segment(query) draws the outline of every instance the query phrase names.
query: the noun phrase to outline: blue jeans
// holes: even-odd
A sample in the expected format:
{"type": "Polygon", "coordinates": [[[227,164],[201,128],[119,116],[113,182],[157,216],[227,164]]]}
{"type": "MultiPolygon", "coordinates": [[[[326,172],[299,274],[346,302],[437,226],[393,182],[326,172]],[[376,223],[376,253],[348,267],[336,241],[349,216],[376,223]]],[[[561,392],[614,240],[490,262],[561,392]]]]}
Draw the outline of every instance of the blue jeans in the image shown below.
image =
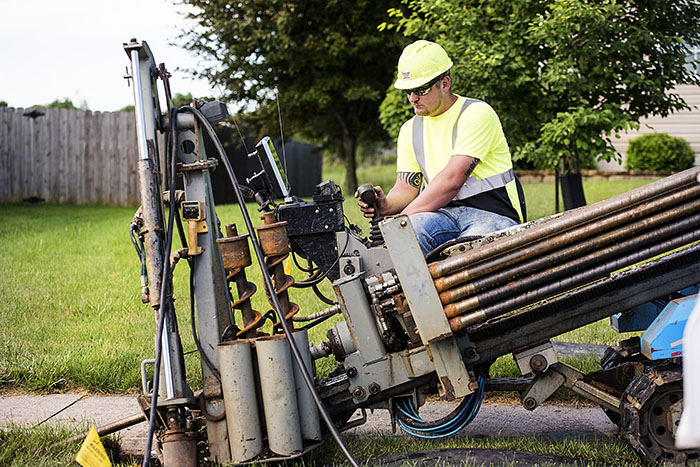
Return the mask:
{"type": "Polygon", "coordinates": [[[473,235],[482,235],[504,229],[517,224],[517,222],[507,217],[491,212],[464,206],[441,208],[433,212],[426,212],[414,214],[409,216],[413,227],[424,255],[433,250],[445,242],[458,237],[473,235]]]}

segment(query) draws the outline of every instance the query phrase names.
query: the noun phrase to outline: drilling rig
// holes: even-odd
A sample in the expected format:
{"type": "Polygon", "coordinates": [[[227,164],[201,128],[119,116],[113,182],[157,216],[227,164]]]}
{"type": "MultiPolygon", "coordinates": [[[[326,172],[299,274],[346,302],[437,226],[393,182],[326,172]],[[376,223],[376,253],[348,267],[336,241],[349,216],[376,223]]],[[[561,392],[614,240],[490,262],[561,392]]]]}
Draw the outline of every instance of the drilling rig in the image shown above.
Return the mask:
{"type": "MultiPolygon", "coordinates": [[[[370,236],[366,239],[344,221],[342,192],[333,181],[321,182],[308,202],[292,195],[272,141],[264,137],[251,155],[260,162],[260,170],[242,185],[211,124],[228,116],[222,102],[198,102],[178,109],[171,104],[168,70],[157,65],[147,43],[133,40],[123,46],[131,62],[128,77],[133,84],[138,142],[138,170],[141,204],[130,229],[142,264],[142,299],[152,307],[156,324],[155,357],[142,363],[143,388],[138,398],[167,466],[194,466],[204,461],[239,464],[298,458],[333,436],[353,464],[338,432],[366,422],[368,409],[387,410],[395,426],[413,435],[428,438],[454,435],[476,417],[485,391],[517,390],[526,409],[534,410],[562,386],[600,405],[621,429],[638,454],[647,462],[693,463],[700,451],[675,449],[674,435],[683,405],[681,358],[683,325],[694,305],[700,280],[700,168],[693,168],[607,200],[476,238],[455,239],[424,257],[407,216],[372,219],[370,236]],[[550,339],[607,317],[619,332],[645,331],[607,350],[598,371],[584,373],[559,361],[550,339]],[[173,301],[172,272],[181,257],[191,264],[192,325],[201,360],[202,388],[189,388],[173,301]],[[306,260],[314,269],[304,286],[330,281],[335,296],[323,311],[302,319],[292,294],[296,281],[283,267],[290,254],[306,260]],[[222,164],[245,219],[245,226],[221,225],[214,202],[210,172],[222,164]],[[437,421],[423,421],[418,412],[429,394],[460,401],[451,414],[437,421]],[[525,378],[505,381],[489,377],[489,368],[498,357],[511,354],[525,378]],[[250,301],[258,287],[249,281],[245,270],[255,263],[261,268],[264,291],[273,309],[263,314],[250,301]],[[322,342],[309,343],[307,329],[336,314],[343,316],[322,342]],[[314,360],[332,358],[338,367],[325,379],[314,376],[314,360]],[[245,209],[245,196],[256,199],[264,222],[254,227],[245,209]],[[206,155],[204,137],[215,143],[216,157],[206,155]],[[178,231],[184,248],[173,251],[173,237],[178,231]],[[206,439],[206,454],[197,448],[206,439]]],[[[375,191],[361,186],[360,197],[371,205],[375,191]]]]}

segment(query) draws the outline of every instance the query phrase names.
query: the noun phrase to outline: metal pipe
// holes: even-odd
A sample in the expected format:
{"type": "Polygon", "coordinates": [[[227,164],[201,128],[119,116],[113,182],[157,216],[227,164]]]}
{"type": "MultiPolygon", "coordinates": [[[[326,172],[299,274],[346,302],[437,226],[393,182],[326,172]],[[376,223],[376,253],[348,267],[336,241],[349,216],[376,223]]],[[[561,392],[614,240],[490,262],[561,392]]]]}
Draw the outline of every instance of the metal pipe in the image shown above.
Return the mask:
{"type": "Polygon", "coordinates": [[[135,115],[139,156],[139,160],[146,160],[150,158],[148,150],[147,142],[145,118],[144,103],[142,92],[142,81],[140,71],[140,61],[138,48],[131,50],[132,73],[131,74],[134,81],[135,115]]]}
{"type": "MultiPolygon", "coordinates": [[[[96,430],[99,436],[103,436],[108,435],[143,422],[147,420],[146,416],[142,413],[136,414],[117,421],[97,427],[96,430]]],[[[83,440],[88,435],[89,431],[73,436],[59,443],[60,444],[73,442],[83,440]]]]}
{"type": "MultiPolygon", "coordinates": [[[[676,218],[688,215],[700,209],[700,200],[694,200],[680,206],[623,226],[603,234],[591,237],[583,242],[574,244],[535,259],[458,286],[440,293],[440,298],[443,305],[447,305],[465,297],[470,296],[525,276],[544,268],[552,267],[565,260],[589,251],[598,249],[613,242],[620,241],[638,234],[649,229],[669,222],[676,218]]],[[[518,251],[528,258],[534,256],[527,249],[518,251]]],[[[530,249],[537,249],[540,245],[534,245],[530,249]]]]}
{"type": "Polygon", "coordinates": [[[166,391],[166,395],[168,399],[174,398],[174,389],[172,363],[170,352],[170,343],[168,329],[170,328],[167,313],[165,309],[161,308],[160,312],[165,314],[163,323],[164,331],[161,335],[162,348],[165,350],[162,354],[163,366],[162,370],[165,376],[164,380],[166,391]]]}
{"type": "MultiPolygon", "coordinates": [[[[310,390],[305,384],[299,367],[294,364],[294,372],[295,386],[297,397],[302,438],[308,440],[319,441],[322,439],[319,415],[310,390]]],[[[294,340],[302,356],[307,371],[312,372],[313,367],[309,345],[308,334],[306,330],[298,330],[293,333],[294,340]]]]}
{"type": "Polygon", "coordinates": [[[221,375],[221,380],[231,454],[231,460],[235,463],[241,463],[252,459],[263,451],[263,439],[260,416],[258,408],[252,347],[250,340],[240,340],[222,342],[217,346],[221,375]]]}
{"type": "Polygon", "coordinates": [[[444,306],[446,315],[450,318],[520,292],[525,292],[542,283],[550,281],[573,271],[578,271],[595,265],[612,258],[619,257],[620,253],[628,252],[643,247],[652,242],[690,229],[700,221],[700,213],[686,219],[608,247],[603,249],[558,265],[552,268],[525,277],[502,286],[491,289],[481,294],[469,297],[464,300],[444,306]]]}
{"type": "Polygon", "coordinates": [[[592,281],[610,273],[658,255],[700,239],[700,229],[696,229],[679,236],[672,238],[641,251],[634,252],[599,265],[594,268],[574,274],[559,281],[548,283],[542,287],[498,302],[490,307],[480,309],[471,313],[453,317],[449,320],[452,331],[457,332],[467,327],[505,314],[511,311],[553,295],[564,292],[592,281]]]}
{"type": "MultiPolygon", "coordinates": [[[[512,249],[501,255],[487,256],[484,261],[467,265],[461,270],[453,274],[435,279],[435,286],[439,293],[486,274],[492,273],[502,268],[509,267],[533,257],[582,239],[588,238],[604,230],[618,226],[685,201],[696,198],[700,195],[700,188],[697,184],[690,187],[659,198],[644,202],[633,208],[580,226],[564,232],[550,232],[551,237],[545,240],[544,236],[538,241],[512,249]]],[[[471,251],[461,257],[470,258],[483,249],[489,249],[500,242],[496,242],[478,249],[471,251]]],[[[522,235],[528,235],[534,231],[539,231],[540,227],[546,227],[550,223],[545,223],[537,226],[532,229],[514,237],[522,235]]]]}
{"type": "Polygon", "coordinates": [[[561,232],[582,223],[622,210],[627,211],[633,205],[674,189],[690,184],[696,184],[696,178],[700,171],[700,166],[698,166],[606,200],[568,212],[550,221],[539,225],[516,236],[505,237],[485,247],[470,251],[468,255],[451,257],[439,262],[431,263],[429,267],[432,277],[437,278],[450,274],[478,261],[488,258],[531,242],[541,242],[547,236],[561,232]]]}
{"type": "Polygon", "coordinates": [[[267,430],[269,447],[274,453],[285,456],[302,451],[303,445],[300,427],[298,406],[295,388],[295,383],[288,341],[285,335],[276,335],[256,339],[255,342],[266,426],[267,430]]]}

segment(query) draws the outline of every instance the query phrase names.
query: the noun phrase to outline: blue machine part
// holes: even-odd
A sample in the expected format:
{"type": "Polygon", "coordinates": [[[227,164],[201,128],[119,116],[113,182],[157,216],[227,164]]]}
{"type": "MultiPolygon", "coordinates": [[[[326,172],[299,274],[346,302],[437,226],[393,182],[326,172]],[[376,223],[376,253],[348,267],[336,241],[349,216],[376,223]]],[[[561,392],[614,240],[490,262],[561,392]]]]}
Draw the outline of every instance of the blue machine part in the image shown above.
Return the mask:
{"type": "Polygon", "coordinates": [[[652,360],[681,357],[682,355],[682,346],[683,334],[686,323],[695,305],[698,295],[694,295],[676,299],[670,302],[642,336],[641,341],[642,354],[652,360]]]}
{"type": "Polygon", "coordinates": [[[626,312],[618,313],[610,317],[610,323],[612,328],[618,332],[625,332],[642,331],[648,329],[657,317],[674,298],[680,298],[680,296],[688,296],[700,293],[700,287],[696,285],[681,290],[671,296],[667,296],[661,297],[640,305],[626,312]]]}

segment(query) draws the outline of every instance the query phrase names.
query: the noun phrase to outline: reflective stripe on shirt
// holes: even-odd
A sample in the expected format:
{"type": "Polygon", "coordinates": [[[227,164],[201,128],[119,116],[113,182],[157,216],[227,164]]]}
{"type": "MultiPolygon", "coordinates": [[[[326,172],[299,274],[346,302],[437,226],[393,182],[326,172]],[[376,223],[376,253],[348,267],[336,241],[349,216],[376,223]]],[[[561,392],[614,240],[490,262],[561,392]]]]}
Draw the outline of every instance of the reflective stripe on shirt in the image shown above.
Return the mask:
{"type": "MultiPolygon", "coordinates": [[[[515,176],[513,169],[511,167],[508,171],[493,175],[479,180],[475,175],[470,176],[452,200],[461,200],[494,189],[502,187],[514,180],[515,176]]],[[[412,136],[413,147],[416,161],[420,168],[424,179],[421,189],[423,189],[429,181],[425,167],[424,133],[423,128],[423,117],[418,115],[414,117],[412,136]]],[[[466,98],[457,118],[454,125],[452,143],[455,146],[458,134],[458,123],[461,116],[466,109],[474,102],[483,102],[479,100],[466,98]]]]}

